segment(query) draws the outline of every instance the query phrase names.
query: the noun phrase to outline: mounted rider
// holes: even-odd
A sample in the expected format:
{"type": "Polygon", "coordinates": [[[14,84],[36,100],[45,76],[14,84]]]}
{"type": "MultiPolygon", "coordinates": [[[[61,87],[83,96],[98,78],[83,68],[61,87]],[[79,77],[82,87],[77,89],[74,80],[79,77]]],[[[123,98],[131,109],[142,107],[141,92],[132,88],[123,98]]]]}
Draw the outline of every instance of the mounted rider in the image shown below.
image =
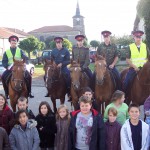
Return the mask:
{"type": "Polygon", "coordinates": [[[78,61],[79,59],[81,70],[82,68],[82,71],[86,73],[90,80],[91,81],[93,74],[92,76],[92,72],[89,68],[90,61],[89,54],[89,48],[84,46],[84,44],[85,36],[83,35],[77,35],[76,37],[75,35],[76,42],[77,40],[77,45],[73,47],[72,52],[72,58],[74,61],[78,61]]]}
{"type": "MultiPolygon", "coordinates": [[[[11,36],[10,36],[8,40],[10,43],[10,48],[6,50],[4,54],[3,53],[2,64],[5,69],[6,69],[3,74],[2,77],[2,81],[6,97],[8,99],[9,92],[7,82],[8,84],[8,80],[9,81],[12,74],[12,68],[13,62],[13,58],[17,60],[19,60],[24,59],[27,64],[28,64],[28,58],[24,52],[25,51],[22,51],[18,46],[17,48],[17,44],[19,40],[19,38],[17,36],[13,35],[11,36]]],[[[25,74],[25,79],[27,86],[28,91],[29,93],[29,97],[31,98],[35,97],[31,94],[31,86],[32,78],[29,72],[26,69],[25,74]]]]}
{"type": "Polygon", "coordinates": [[[70,72],[67,67],[68,64],[70,64],[70,54],[68,49],[64,47],[63,46],[63,38],[61,37],[55,37],[54,40],[56,44],[56,48],[53,49],[51,53],[51,57],[55,62],[56,63],[58,68],[61,68],[61,71],[63,74],[66,82],[67,88],[68,97],[70,98],[70,87],[71,85],[70,72]]]}
{"type": "Polygon", "coordinates": [[[142,37],[144,33],[144,32],[139,30],[137,31],[133,31],[132,34],[134,38],[135,43],[130,44],[126,51],[126,61],[130,68],[129,69],[126,76],[124,81],[123,84],[123,88],[126,94],[128,93],[128,88],[131,84],[135,76],[136,76],[138,71],[142,68],[145,62],[146,62],[149,55],[149,52],[145,43],[142,42],[142,37]]]}
{"type": "Polygon", "coordinates": [[[101,33],[104,39],[104,43],[100,44],[100,45],[97,50],[97,54],[100,55],[101,55],[106,58],[107,67],[110,71],[111,75],[112,73],[112,77],[115,81],[116,85],[116,90],[121,90],[121,81],[120,74],[116,67],[115,66],[118,60],[118,55],[117,46],[115,44],[111,43],[110,36],[112,34],[111,32],[106,30],[107,31],[102,31],[101,33]]]}

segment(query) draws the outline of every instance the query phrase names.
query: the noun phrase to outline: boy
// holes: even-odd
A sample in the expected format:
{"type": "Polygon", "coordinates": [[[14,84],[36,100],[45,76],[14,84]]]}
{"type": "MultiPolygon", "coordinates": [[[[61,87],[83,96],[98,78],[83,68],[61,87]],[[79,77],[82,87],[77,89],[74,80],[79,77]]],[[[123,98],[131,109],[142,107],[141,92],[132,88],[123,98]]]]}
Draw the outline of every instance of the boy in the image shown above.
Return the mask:
{"type": "Polygon", "coordinates": [[[35,117],[33,113],[29,108],[28,110],[28,100],[24,97],[23,96],[19,98],[17,102],[18,111],[19,110],[21,110],[22,109],[27,111],[28,113],[29,119],[35,119],[35,117]]]}
{"type": "Polygon", "coordinates": [[[80,110],[75,111],[71,113],[71,118],[69,130],[68,145],[68,150],[105,150],[105,133],[104,124],[103,120],[101,116],[96,110],[92,109],[92,102],[89,98],[85,96],[81,96],[79,100],[80,110]]]}
{"type": "Polygon", "coordinates": [[[10,150],[9,141],[7,133],[4,128],[0,127],[0,150],[10,150]]]}
{"type": "Polygon", "coordinates": [[[121,132],[121,149],[124,150],[148,150],[149,144],[149,127],[146,123],[141,120],[139,120],[140,113],[140,109],[138,105],[134,104],[131,104],[129,107],[128,111],[130,118],[131,119],[128,119],[122,127],[121,132]]]}
{"type": "Polygon", "coordinates": [[[111,107],[108,110],[108,120],[105,124],[106,132],[106,150],[121,150],[120,139],[120,135],[121,125],[116,121],[118,112],[117,111],[115,108],[111,107]]]}

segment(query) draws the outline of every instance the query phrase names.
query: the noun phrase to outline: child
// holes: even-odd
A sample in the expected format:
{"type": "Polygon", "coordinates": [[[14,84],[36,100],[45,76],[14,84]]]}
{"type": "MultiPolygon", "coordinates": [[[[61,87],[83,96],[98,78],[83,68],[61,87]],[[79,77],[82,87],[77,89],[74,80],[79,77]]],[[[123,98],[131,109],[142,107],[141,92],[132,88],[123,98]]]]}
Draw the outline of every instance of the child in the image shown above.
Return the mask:
{"type": "Polygon", "coordinates": [[[35,117],[33,113],[29,108],[28,110],[28,100],[24,97],[23,96],[19,98],[17,102],[18,111],[19,110],[21,110],[22,109],[27,111],[28,113],[28,118],[31,119],[35,119],[35,117]]]}
{"type": "Polygon", "coordinates": [[[92,105],[92,101],[87,97],[83,96],[81,96],[79,100],[80,108],[80,110],[75,111],[71,113],[71,119],[69,129],[68,146],[68,150],[105,150],[105,133],[104,124],[103,120],[101,116],[96,110],[92,109],[91,110],[92,105]]]}
{"type": "Polygon", "coordinates": [[[54,148],[54,144],[56,129],[56,122],[55,117],[51,109],[49,104],[45,101],[44,101],[40,103],[39,108],[39,113],[36,117],[37,125],[37,127],[39,134],[41,142],[40,143],[41,150],[46,150],[48,148],[51,150],[55,149],[54,148]]]}
{"type": "Polygon", "coordinates": [[[57,112],[56,118],[57,132],[55,140],[55,144],[56,150],[68,150],[68,131],[70,120],[70,118],[69,111],[66,105],[60,105],[57,112]]]}
{"type": "Polygon", "coordinates": [[[0,126],[0,150],[10,150],[8,137],[7,133],[4,128],[1,128],[0,126]]]}
{"type": "Polygon", "coordinates": [[[38,150],[40,141],[38,132],[36,128],[37,122],[33,120],[28,120],[28,115],[27,111],[22,109],[23,110],[19,110],[16,115],[17,123],[12,130],[9,136],[10,145],[12,150],[38,150]]]}
{"type": "Polygon", "coordinates": [[[145,122],[150,126],[150,96],[145,100],[144,105],[145,118],[145,122]]]}
{"type": "Polygon", "coordinates": [[[110,107],[114,107],[117,111],[118,113],[117,117],[117,121],[122,125],[123,125],[125,121],[129,118],[128,113],[128,105],[124,103],[125,97],[125,96],[124,92],[118,90],[116,91],[115,92],[112,97],[112,103],[109,104],[106,108],[104,115],[104,121],[106,122],[108,119],[108,110],[110,107]]]}
{"type": "Polygon", "coordinates": [[[0,127],[2,127],[6,130],[7,134],[10,134],[11,128],[12,130],[12,125],[14,117],[12,110],[11,110],[7,104],[7,101],[4,95],[2,94],[0,94],[0,127]]]}
{"type": "Polygon", "coordinates": [[[117,110],[115,108],[111,107],[110,109],[109,107],[108,114],[108,120],[105,124],[106,132],[106,150],[121,150],[120,139],[120,135],[121,125],[116,121],[117,115],[117,110]]]}
{"type": "Polygon", "coordinates": [[[130,119],[128,119],[122,127],[121,132],[121,149],[124,150],[148,150],[149,144],[149,127],[146,123],[141,120],[139,120],[140,113],[140,109],[138,105],[134,104],[131,104],[129,107],[128,111],[129,113],[130,119]]]}

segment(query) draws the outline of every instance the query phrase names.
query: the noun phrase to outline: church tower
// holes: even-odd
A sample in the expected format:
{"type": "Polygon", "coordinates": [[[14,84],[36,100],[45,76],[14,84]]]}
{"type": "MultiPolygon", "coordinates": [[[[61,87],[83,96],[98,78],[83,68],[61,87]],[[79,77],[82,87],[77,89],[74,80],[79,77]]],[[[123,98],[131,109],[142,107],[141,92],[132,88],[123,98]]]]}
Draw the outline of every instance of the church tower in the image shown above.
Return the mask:
{"type": "Polygon", "coordinates": [[[73,15],[73,26],[74,30],[78,30],[82,32],[80,33],[85,35],[85,30],[84,21],[84,17],[80,15],[80,11],[79,4],[77,1],[76,13],[74,17],[73,15]]]}

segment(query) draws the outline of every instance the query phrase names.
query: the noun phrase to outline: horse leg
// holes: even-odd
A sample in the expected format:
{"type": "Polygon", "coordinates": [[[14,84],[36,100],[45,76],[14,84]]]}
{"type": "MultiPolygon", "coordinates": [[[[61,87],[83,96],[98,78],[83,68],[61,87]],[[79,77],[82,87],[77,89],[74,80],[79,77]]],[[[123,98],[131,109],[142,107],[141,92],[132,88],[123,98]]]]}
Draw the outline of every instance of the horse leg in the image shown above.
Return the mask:
{"type": "Polygon", "coordinates": [[[74,107],[75,110],[78,110],[79,108],[78,100],[77,99],[73,99],[72,103],[74,107]]]}
{"type": "Polygon", "coordinates": [[[56,99],[55,98],[51,98],[53,105],[53,109],[55,114],[57,112],[56,103],[56,99]]]}
{"type": "Polygon", "coordinates": [[[16,105],[15,98],[10,98],[10,102],[13,112],[16,112],[16,105]]]}
{"type": "Polygon", "coordinates": [[[61,105],[64,104],[65,100],[65,97],[61,97],[63,98],[60,98],[61,105]]]}

